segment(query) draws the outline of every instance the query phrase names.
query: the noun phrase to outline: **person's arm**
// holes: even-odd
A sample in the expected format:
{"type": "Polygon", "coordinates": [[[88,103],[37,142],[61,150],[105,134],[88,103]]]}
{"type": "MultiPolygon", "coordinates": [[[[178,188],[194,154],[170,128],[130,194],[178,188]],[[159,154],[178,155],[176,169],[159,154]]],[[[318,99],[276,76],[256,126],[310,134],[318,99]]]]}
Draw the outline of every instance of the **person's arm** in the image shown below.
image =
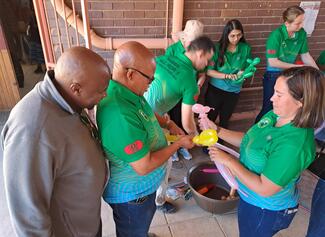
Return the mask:
{"type": "MultiPolygon", "coordinates": [[[[216,125],[215,123],[208,119],[207,118],[208,127],[217,131],[217,133],[218,137],[230,144],[234,146],[239,147],[243,138],[244,134],[243,132],[234,131],[227,129],[221,127],[216,125]]],[[[202,120],[199,120],[200,129],[203,130],[203,124],[202,120]]]]}
{"type": "Polygon", "coordinates": [[[50,205],[54,182],[56,168],[55,165],[55,159],[49,146],[41,141],[35,143],[35,138],[29,137],[23,137],[17,134],[11,134],[9,139],[4,142],[3,160],[4,182],[7,200],[12,223],[17,235],[21,237],[34,236],[54,236],[52,228],[51,219],[49,215],[50,205]]]}
{"type": "Polygon", "coordinates": [[[199,88],[202,88],[203,85],[206,80],[206,73],[202,72],[204,73],[199,73],[198,76],[198,80],[197,84],[199,88]]]}
{"type": "Polygon", "coordinates": [[[192,105],[190,105],[182,103],[181,106],[181,115],[182,125],[184,129],[188,134],[193,135],[198,134],[194,118],[194,114],[192,110],[192,105]]]}
{"type": "Polygon", "coordinates": [[[136,161],[130,163],[130,164],[135,171],[140,175],[146,175],[154,170],[159,167],[167,161],[179,148],[183,147],[189,149],[193,147],[194,145],[192,141],[192,136],[182,136],[177,141],[166,147],[154,152],[150,152],[148,153],[142,158],[136,161]]]}
{"type": "Polygon", "coordinates": [[[228,79],[235,80],[237,79],[237,75],[235,74],[227,74],[220,72],[216,70],[211,70],[211,69],[207,71],[207,75],[214,78],[223,79],[228,79]]]}
{"type": "Polygon", "coordinates": [[[169,116],[160,116],[159,114],[155,113],[155,115],[161,127],[166,129],[169,130],[170,134],[177,135],[185,135],[185,132],[179,127],[178,127],[174,121],[170,120],[169,116]]]}
{"type": "Polygon", "coordinates": [[[269,66],[277,68],[286,69],[294,67],[300,67],[304,65],[291,64],[293,63],[287,63],[282,61],[277,58],[267,58],[269,66]]]}
{"type": "Polygon", "coordinates": [[[258,175],[252,172],[247,169],[235,158],[221,150],[215,147],[209,147],[209,154],[212,159],[224,165],[229,168],[236,177],[246,186],[253,191],[260,195],[265,197],[273,195],[278,192],[282,189],[282,187],[274,183],[263,175],[258,175]]]}
{"type": "Polygon", "coordinates": [[[305,53],[300,55],[301,57],[302,62],[303,60],[304,65],[312,66],[313,67],[319,69],[316,63],[313,58],[310,54],[309,52],[305,53]]]}

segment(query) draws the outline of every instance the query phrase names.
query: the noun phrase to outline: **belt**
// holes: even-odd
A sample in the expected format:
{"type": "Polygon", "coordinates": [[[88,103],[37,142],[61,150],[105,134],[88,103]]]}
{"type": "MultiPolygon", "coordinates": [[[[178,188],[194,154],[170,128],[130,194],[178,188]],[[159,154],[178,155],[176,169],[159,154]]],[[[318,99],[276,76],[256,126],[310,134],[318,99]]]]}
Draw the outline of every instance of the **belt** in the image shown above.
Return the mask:
{"type": "Polygon", "coordinates": [[[130,203],[134,203],[139,204],[143,203],[148,199],[148,195],[146,196],[135,199],[131,201],[128,202],[130,203]]]}

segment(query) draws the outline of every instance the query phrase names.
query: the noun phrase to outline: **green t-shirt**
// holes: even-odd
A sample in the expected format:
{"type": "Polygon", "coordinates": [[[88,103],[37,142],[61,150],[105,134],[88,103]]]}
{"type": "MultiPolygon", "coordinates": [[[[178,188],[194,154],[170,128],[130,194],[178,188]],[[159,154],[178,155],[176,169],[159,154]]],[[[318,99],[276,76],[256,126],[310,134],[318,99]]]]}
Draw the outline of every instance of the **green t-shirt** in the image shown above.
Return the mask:
{"type": "MultiPolygon", "coordinates": [[[[175,43],[169,46],[166,50],[165,55],[171,56],[175,56],[179,54],[184,54],[186,51],[181,41],[180,40],[175,43]]],[[[206,73],[207,69],[207,67],[204,67],[206,68],[197,71],[197,73],[206,73]]]]}
{"type": "MultiPolygon", "coordinates": [[[[213,56],[211,61],[211,65],[209,65],[208,69],[217,71],[228,74],[234,74],[248,66],[246,60],[251,57],[251,47],[247,43],[239,42],[234,52],[226,51],[224,55],[224,64],[220,67],[218,64],[218,60],[220,49],[219,42],[215,46],[215,52],[213,56]]],[[[234,81],[229,79],[211,78],[210,82],[213,86],[225,91],[239,93],[241,88],[242,84],[235,83],[234,81]]]]}
{"type": "MultiPolygon", "coordinates": [[[[316,62],[317,62],[318,65],[325,65],[325,50],[323,50],[318,58],[316,62]]],[[[325,71],[322,72],[325,73],[325,71]]]]}
{"type": "MultiPolygon", "coordinates": [[[[303,54],[308,52],[307,35],[304,29],[302,28],[297,32],[295,32],[293,37],[290,38],[287,31],[286,27],[284,24],[279,27],[270,33],[266,43],[266,59],[273,58],[277,58],[281,61],[288,63],[295,63],[296,59],[299,54],[303,54]]],[[[282,71],[282,69],[271,67],[268,64],[267,69],[269,71],[282,71]]]]}
{"type": "Polygon", "coordinates": [[[271,110],[256,124],[247,132],[243,138],[240,148],[240,162],[249,170],[259,175],[262,174],[274,183],[284,188],[277,193],[269,197],[263,197],[250,190],[243,184],[239,182],[241,189],[248,193],[248,197],[244,196],[244,200],[254,205],[272,210],[280,210],[297,205],[298,195],[295,185],[302,171],[306,169],[314,159],[315,155],[315,146],[313,129],[307,128],[297,128],[291,123],[285,125],[280,127],[275,127],[278,117],[271,110]]]}
{"type": "Polygon", "coordinates": [[[189,105],[194,105],[196,101],[199,94],[199,90],[196,81],[196,70],[193,68],[192,63],[186,55],[182,54],[179,54],[175,56],[170,56],[164,55],[156,58],[156,69],[154,77],[155,79],[151,84],[148,90],[144,96],[154,111],[161,115],[169,111],[182,99],[182,103],[189,105]]]}
{"type": "Polygon", "coordinates": [[[166,50],[165,55],[172,56],[174,56],[178,54],[184,54],[186,51],[181,41],[180,40],[175,43],[169,46],[166,50]]]}
{"type": "Polygon", "coordinates": [[[103,146],[109,160],[111,176],[107,187],[104,194],[104,199],[111,203],[119,203],[126,202],[153,193],[158,188],[165,173],[165,165],[161,166],[145,176],[139,176],[129,164],[142,158],[149,152],[156,151],[168,145],[163,132],[151,108],[144,98],[135,94],[127,88],[115,81],[111,79],[107,92],[107,96],[99,104],[97,112],[97,122],[103,146]]]}

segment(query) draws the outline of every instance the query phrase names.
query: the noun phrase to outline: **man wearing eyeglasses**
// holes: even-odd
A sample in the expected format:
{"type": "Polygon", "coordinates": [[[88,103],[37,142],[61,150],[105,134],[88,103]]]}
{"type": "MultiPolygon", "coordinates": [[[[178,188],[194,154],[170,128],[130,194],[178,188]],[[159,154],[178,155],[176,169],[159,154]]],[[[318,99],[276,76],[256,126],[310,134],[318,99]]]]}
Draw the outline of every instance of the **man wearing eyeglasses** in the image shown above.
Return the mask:
{"type": "Polygon", "coordinates": [[[106,63],[100,56],[88,49],[81,47],[75,47],[63,53],[57,62],[55,69],[48,71],[43,80],[36,85],[12,110],[1,134],[1,146],[3,153],[3,165],[5,190],[11,219],[15,231],[18,237],[65,236],[101,236],[101,223],[100,219],[101,197],[108,175],[104,155],[100,143],[96,138],[96,128],[91,122],[83,110],[92,108],[105,96],[110,76],[110,70],[106,63]]]}
{"type": "Polygon", "coordinates": [[[104,149],[110,162],[110,168],[111,174],[110,179],[103,195],[104,200],[112,207],[117,237],[147,237],[149,228],[156,209],[155,200],[155,193],[165,175],[166,169],[166,162],[173,153],[181,147],[193,148],[192,136],[183,136],[177,141],[171,145],[167,146],[166,138],[153,111],[143,96],[154,79],[155,63],[153,54],[140,43],[130,41],[119,47],[114,55],[113,78],[107,90],[107,97],[100,102],[97,112],[97,121],[104,149]]]}
{"type": "MultiPolygon", "coordinates": [[[[177,103],[182,102],[181,107],[181,113],[180,118],[177,118],[176,124],[182,124],[183,127],[187,134],[197,134],[196,125],[194,119],[194,115],[192,111],[192,105],[195,104],[199,94],[199,90],[196,79],[197,77],[197,70],[201,70],[206,67],[214,52],[214,44],[207,36],[200,36],[191,42],[184,54],[158,56],[156,60],[157,66],[154,77],[156,78],[150,86],[148,91],[144,95],[148,102],[155,112],[161,116],[173,109],[177,103]]],[[[161,186],[157,192],[157,197],[156,202],[158,209],[165,213],[172,213],[176,211],[175,207],[170,203],[165,200],[167,185],[168,187],[168,174],[161,186]]],[[[167,174],[171,168],[171,163],[169,163],[167,174]]]]}

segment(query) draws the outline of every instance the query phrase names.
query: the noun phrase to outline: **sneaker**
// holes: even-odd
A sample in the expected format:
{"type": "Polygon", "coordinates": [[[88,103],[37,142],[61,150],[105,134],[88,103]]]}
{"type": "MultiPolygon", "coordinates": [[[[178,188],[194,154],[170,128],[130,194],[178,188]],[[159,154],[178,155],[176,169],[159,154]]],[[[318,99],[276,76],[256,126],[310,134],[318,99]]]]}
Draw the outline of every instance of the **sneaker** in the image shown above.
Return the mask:
{"type": "Polygon", "coordinates": [[[207,147],[203,147],[202,149],[203,153],[207,154],[208,155],[209,155],[209,151],[207,147]]]}
{"type": "Polygon", "coordinates": [[[166,201],[163,205],[157,205],[157,210],[167,214],[171,214],[176,212],[176,207],[171,203],[166,201]]]}
{"type": "Polygon", "coordinates": [[[185,158],[183,159],[190,160],[192,159],[192,156],[186,148],[181,148],[177,151],[185,158]]]}
{"type": "Polygon", "coordinates": [[[176,152],[171,156],[173,163],[175,161],[179,161],[179,158],[177,152],[176,152]]]}

